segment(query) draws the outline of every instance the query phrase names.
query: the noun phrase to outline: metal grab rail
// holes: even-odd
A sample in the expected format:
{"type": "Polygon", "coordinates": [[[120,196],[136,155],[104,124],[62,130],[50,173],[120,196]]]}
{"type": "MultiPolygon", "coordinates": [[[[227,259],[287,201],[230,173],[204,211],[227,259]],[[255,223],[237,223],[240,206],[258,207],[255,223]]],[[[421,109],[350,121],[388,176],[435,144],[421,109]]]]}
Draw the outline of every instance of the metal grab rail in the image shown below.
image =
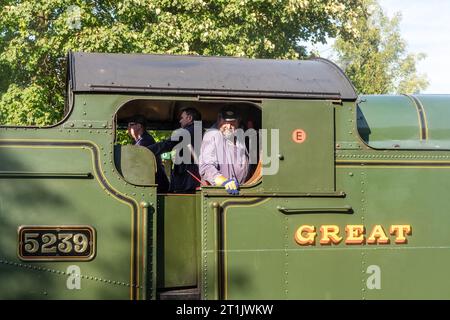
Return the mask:
{"type": "Polygon", "coordinates": [[[4,177],[7,178],[57,178],[80,179],[89,179],[93,178],[93,174],[88,172],[84,173],[56,172],[35,172],[13,171],[0,171],[0,178],[4,177]]]}
{"type": "Polygon", "coordinates": [[[310,214],[321,213],[331,213],[352,214],[353,212],[353,208],[349,205],[344,205],[346,206],[338,207],[327,207],[305,208],[286,208],[281,206],[277,206],[277,210],[285,214],[305,214],[312,213],[310,214]]]}

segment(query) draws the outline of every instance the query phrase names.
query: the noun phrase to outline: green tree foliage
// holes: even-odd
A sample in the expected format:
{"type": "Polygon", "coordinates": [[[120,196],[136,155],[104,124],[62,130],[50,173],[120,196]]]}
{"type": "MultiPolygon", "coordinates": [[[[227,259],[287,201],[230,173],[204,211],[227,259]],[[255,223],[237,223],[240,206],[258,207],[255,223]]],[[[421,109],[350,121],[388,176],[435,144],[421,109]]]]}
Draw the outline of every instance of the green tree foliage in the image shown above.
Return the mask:
{"type": "Polygon", "coordinates": [[[64,57],[68,50],[94,52],[192,54],[276,58],[294,58],[306,56],[305,48],[300,44],[324,42],[327,37],[335,37],[338,33],[346,39],[352,36],[354,31],[353,25],[360,13],[360,0],[125,0],[121,1],[95,0],[0,0],[0,71],[2,76],[0,80],[0,122],[10,124],[30,124],[45,125],[53,123],[62,116],[64,87],[65,65],[64,57]]]}
{"type": "Polygon", "coordinates": [[[399,26],[401,15],[397,14],[391,19],[385,15],[375,0],[364,0],[364,6],[366,14],[361,15],[356,24],[355,37],[345,39],[339,36],[334,45],[338,58],[338,63],[349,77],[359,92],[369,94],[404,93],[416,93],[428,87],[428,82],[425,75],[418,75],[416,68],[417,62],[426,57],[421,53],[417,54],[407,53],[407,44],[400,34],[399,26]]]}
{"type": "MultiPolygon", "coordinates": [[[[125,145],[133,143],[132,142],[132,138],[128,135],[127,130],[123,129],[118,129],[117,131],[116,142],[119,144],[125,145]]],[[[172,131],[152,130],[148,130],[148,131],[157,142],[170,138],[172,131]]]]}

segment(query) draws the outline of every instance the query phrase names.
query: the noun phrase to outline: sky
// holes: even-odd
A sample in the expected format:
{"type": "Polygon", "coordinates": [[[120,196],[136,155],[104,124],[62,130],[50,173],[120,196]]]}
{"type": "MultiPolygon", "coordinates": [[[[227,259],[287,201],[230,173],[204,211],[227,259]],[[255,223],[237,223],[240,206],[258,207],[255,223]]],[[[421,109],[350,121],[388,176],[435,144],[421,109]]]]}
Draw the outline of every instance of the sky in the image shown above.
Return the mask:
{"type": "Polygon", "coordinates": [[[401,35],[406,41],[408,45],[407,51],[414,53],[423,52],[428,56],[418,64],[418,72],[427,74],[429,84],[428,88],[422,93],[450,93],[450,83],[449,79],[450,71],[450,0],[378,0],[380,4],[389,17],[392,17],[395,12],[399,12],[403,15],[400,25],[401,35]]]}
{"type": "MultiPolygon", "coordinates": [[[[426,53],[426,58],[417,64],[418,74],[426,74],[430,85],[421,93],[432,94],[450,94],[450,0],[378,0],[384,11],[391,19],[396,12],[401,12],[402,18],[400,24],[400,29],[401,35],[408,45],[407,50],[408,53],[426,53]]],[[[319,46],[313,46],[325,57],[330,54],[329,46],[319,46]]]]}

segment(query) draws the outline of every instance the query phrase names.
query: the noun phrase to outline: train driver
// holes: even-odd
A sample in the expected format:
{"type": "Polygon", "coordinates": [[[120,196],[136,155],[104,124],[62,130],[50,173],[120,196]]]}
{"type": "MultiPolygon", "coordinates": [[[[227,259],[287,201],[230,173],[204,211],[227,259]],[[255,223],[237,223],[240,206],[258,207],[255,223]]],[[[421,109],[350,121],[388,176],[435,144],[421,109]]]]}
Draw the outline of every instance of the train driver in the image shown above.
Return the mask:
{"type": "Polygon", "coordinates": [[[230,194],[235,195],[239,194],[239,186],[246,181],[249,170],[248,154],[246,149],[245,142],[237,138],[236,131],[239,127],[240,117],[237,109],[233,106],[225,106],[220,111],[218,115],[217,128],[211,129],[205,133],[201,147],[199,162],[199,170],[201,177],[212,185],[225,187],[226,191],[230,194]]]}

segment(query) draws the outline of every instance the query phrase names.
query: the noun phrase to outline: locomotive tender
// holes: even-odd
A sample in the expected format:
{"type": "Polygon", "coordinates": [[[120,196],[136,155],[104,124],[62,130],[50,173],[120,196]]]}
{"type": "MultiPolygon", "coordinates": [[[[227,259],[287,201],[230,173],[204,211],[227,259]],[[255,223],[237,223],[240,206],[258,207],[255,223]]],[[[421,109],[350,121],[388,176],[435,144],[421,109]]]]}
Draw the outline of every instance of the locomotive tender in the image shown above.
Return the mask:
{"type": "Polygon", "coordinates": [[[48,128],[0,126],[0,297],[4,299],[27,298],[42,299],[393,299],[450,298],[450,279],[446,276],[450,263],[450,237],[448,232],[450,199],[450,95],[424,95],[358,96],[349,80],[337,66],[324,59],[301,61],[155,55],[68,53],[66,114],[62,121],[48,128]],[[177,127],[177,112],[184,107],[194,107],[202,113],[204,129],[213,124],[220,109],[226,102],[240,108],[244,123],[251,123],[255,129],[279,130],[262,147],[260,162],[238,196],[229,196],[222,187],[204,186],[193,194],[157,194],[155,182],[156,161],[150,149],[117,143],[117,132],[131,115],[138,113],[147,116],[150,129],[171,130],[177,127]],[[275,160],[278,167],[275,173],[261,174],[275,160]]]}

